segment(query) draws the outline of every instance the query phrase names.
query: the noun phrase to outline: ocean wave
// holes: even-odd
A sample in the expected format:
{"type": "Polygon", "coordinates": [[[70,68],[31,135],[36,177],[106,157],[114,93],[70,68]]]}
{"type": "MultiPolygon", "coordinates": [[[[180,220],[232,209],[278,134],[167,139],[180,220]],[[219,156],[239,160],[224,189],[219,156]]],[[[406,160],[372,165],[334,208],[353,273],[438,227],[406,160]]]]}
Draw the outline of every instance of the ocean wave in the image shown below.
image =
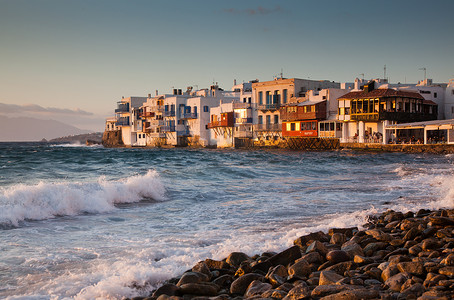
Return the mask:
{"type": "Polygon", "coordinates": [[[19,226],[20,221],[31,220],[43,220],[53,218],[59,216],[73,216],[88,213],[103,213],[111,211],[115,209],[115,204],[130,203],[138,202],[145,199],[151,199],[159,201],[165,200],[165,188],[161,181],[157,172],[153,170],[149,170],[145,175],[138,175],[117,181],[107,181],[104,177],[100,177],[97,182],[87,183],[71,183],[67,182],[51,183],[41,182],[36,185],[30,186],[20,184],[4,189],[0,189],[0,225],[7,226],[19,226]]]}
{"type": "Polygon", "coordinates": [[[88,145],[80,143],[66,143],[64,144],[52,144],[48,146],[50,147],[54,147],[59,148],[57,147],[64,148],[99,148],[103,148],[103,145],[96,144],[90,145],[88,145]]]}

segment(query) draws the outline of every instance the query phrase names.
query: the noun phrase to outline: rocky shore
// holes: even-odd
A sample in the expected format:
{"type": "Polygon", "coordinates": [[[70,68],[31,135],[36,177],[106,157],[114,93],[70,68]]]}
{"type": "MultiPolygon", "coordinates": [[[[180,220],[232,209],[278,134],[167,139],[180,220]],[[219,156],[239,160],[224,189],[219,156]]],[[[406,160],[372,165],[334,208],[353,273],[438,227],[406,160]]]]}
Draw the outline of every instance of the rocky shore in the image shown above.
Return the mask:
{"type": "Polygon", "coordinates": [[[222,261],[208,259],[199,262],[180,277],[171,279],[154,291],[147,297],[137,297],[133,300],[146,299],[172,300],[185,299],[211,299],[215,300],[234,299],[374,299],[454,299],[454,210],[441,210],[435,211],[421,210],[416,213],[410,212],[405,213],[389,211],[377,216],[371,216],[362,231],[357,228],[333,228],[327,233],[317,232],[302,236],[294,241],[294,246],[279,253],[268,252],[250,257],[244,253],[234,252],[222,261]]]}

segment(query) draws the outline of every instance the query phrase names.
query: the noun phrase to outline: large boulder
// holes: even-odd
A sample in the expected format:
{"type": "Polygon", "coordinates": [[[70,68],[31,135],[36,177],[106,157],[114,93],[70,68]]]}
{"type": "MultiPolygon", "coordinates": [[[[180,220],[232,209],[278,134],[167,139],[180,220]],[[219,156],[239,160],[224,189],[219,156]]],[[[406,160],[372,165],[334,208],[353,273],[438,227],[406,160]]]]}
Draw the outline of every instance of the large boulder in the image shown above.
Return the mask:
{"type": "Polygon", "coordinates": [[[333,250],[329,252],[328,252],[326,256],[326,259],[333,264],[351,260],[350,259],[350,257],[346,251],[340,250],[333,250]]]}
{"type": "Polygon", "coordinates": [[[182,295],[187,294],[203,296],[213,296],[217,295],[218,291],[219,291],[220,287],[213,283],[209,282],[201,282],[199,283],[189,283],[179,286],[179,293],[184,294],[182,295]]]}
{"type": "Polygon", "coordinates": [[[333,271],[323,271],[320,273],[319,284],[320,285],[332,285],[341,280],[345,278],[333,271]]]}
{"type": "Polygon", "coordinates": [[[285,300],[295,300],[306,299],[310,297],[311,293],[310,289],[306,283],[304,282],[302,282],[290,290],[284,299],[285,300]]]}
{"type": "Polygon", "coordinates": [[[271,284],[267,283],[264,283],[258,280],[255,280],[251,282],[246,291],[244,295],[246,297],[250,297],[259,296],[266,292],[267,291],[272,289],[272,288],[271,284]]]}
{"type": "Polygon", "coordinates": [[[288,268],[288,275],[292,278],[299,278],[301,279],[307,277],[311,272],[311,265],[304,259],[299,259],[292,265],[288,268]]]}
{"type": "Polygon", "coordinates": [[[248,273],[238,278],[231,284],[230,291],[231,294],[237,294],[244,295],[248,287],[252,281],[257,280],[261,280],[265,277],[264,276],[256,273],[248,273]]]}
{"type": "Polygon", "coordinates": [[[298,246],[294,246],[292,247],[287,249],[269,258],[266,262],[270,263],[273,266],[281,265],[286,266],[290,264],[293,264],[297,259],[301,258],[301,252],[299,247],[298,246]]]}
{"type": "Polygon", "coordinates": [[[247,254],[240,252],[233,252],[227,257],[226,262],[231,265],[237,267],[244,261],[249,260],[250,258],[247,254]]]}
{"type": "Polygon", "coordinates": [[[307,243],[311,241],[315,241],[328,242],[329,240],[329,236],[324,233],[320,231],[319,232],[311,233],[307,235],[299,237],[299,238],[294,241],[294,245],[296,245],[302,248],[304,248],[307,244],[307,243]]]}
{"type": "Polygon", "coordinates": [[[185,272],[178,282],[177,285],[179,287],[184,284],[191,283],[209,282],[209,277],[206,275],[202,273],[196,272],[185,272]]]}

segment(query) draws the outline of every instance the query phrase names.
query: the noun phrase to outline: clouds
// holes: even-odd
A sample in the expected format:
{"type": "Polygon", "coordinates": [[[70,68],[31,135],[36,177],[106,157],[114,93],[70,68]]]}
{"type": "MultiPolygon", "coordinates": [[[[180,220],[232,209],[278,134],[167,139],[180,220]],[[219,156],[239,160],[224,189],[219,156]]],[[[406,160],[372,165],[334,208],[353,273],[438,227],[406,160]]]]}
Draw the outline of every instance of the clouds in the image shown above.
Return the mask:
{"type": "Polygon", "coordinates": [[[85,116],[89,116],[93,115],[93,113],[82,110],[78,108],[76,109],[66,109],[51,107],[44,107],[34,104],[30,104],[20,105],[0,103],[0,113],[5,114],[29,113],[34,113],[46,115],[64,115],[85,116]]]}
{"type": "Polygon", "coordinates": [[[277,6],[273,8],[267,8],[260,6],[256,8],[239,9],[233,8],[229,8],[222,10],[226,13],[240,15],[238,14],[243,14],[251,16],[259,16],[266,15],[283,12],[283,9],[279,6],[277,6]]]}

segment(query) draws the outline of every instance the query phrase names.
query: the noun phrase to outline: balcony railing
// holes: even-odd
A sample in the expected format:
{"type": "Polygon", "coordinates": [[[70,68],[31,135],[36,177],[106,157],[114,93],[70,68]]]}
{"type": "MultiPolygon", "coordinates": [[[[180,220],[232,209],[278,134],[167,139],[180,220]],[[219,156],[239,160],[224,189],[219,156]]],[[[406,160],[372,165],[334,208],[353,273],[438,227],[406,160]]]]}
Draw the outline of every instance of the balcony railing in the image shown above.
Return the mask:
{"type": "Polygon", "coordinates": [[[139,117],[145,118],[149,117],[153,117],[155,116],[155,112],[143,112],[139,114],[139,117]]]}
{"type": "Polygon", "coordinates": [[[165,126],[165,121],[163,120],[151,120],[149,121],[148,122],[149,126],[152,127],[165,126]]]}
{"type": "Polygon", "coordinates": [[[161,128],[161,132],[175,132],[175,126],[171,126],[167,125],[168,126],[164,126],[161,128]]]}
{"type": "Polygon", "coordinates": [[[436,119],[436,114],[410,113],[412,112],[379,112],[375,113],[367,113],[351,114],[351,120],[360,121],[369,121],[388,120],[400,122],[414,122],[432,120],[436,119]]]}
{"type": "Polygon", "coordinates": [[[253,119],[251,118],[236,118],[235,121],[236,124],[251,124],[253,121],[253,119]]]}
{"type": "Polygon", "coordinates": [[[219,121],[215,121],[208,123],[207,127],[209,128],[224,127],[232,127],[232,124],[229,124],[228,120],[223,120],[219,121]]]}
{"type": "Polygon", "coordinates": [[[165,107],[161,105],[157,105],[159,106],[152,106],[150,109],[151,111],[156,112],[163,112],[165,111],[165,107]]]}
{"type": "Polygon", "coordinates": [[[131,125],[129,123],[129,118],[120,118],[116,121],[115,125],[118,126],[127,126],[131,125]]]}
{"type": "Polygon", "coordinates": [[[164,111],[164,116],[167,117],[175,117],[175,111],[164,111]]]}
{"type": "Polygon", "coordinates": [[[193,112],[195,113],[184,113],[182,117],[182,119],[197,119],[197,113],[193,112]]]}
{"type": "Polygon", "coordinates": [[[252,138],[253,136],[253,131],[235,131],[234,133],[234,137],[243,138],[252,138]]]}
{"type": "Polygon", "coordinates": [[[190,132],[189,129],[185,129],[177,131],[177,136],[190,136],[190,132]]]}
{"type": "Polygon", "coordinates": [[[250,103],[233,103],[233,109],[247,109],[252,107],[252,104],[250,103]]]}
{"type": "Polygon", "coordinates": [[[255,131],[282,131],[282,125],[280,124],[258,124],[254,126],[255,131]]]}
{"type": "Polygon", "coordinates": [[[118,104],[118,106],[116,110],[115,108],[115,113],[125,113],[129,112],[129,105],[127,104],[118,104]]]}
{"type": "Polygon", "coordinates": [[[166,136],[165,132],[152,132],[154,133],[149,133],[149,136],[152,138],[162,138],[166,137],[166,136]]]}
{"type": "Polygon", "coordinates": [[[271,104],[266,104],[258,105],[258,109],[261,110],[276,110],[280,108],[280,104],[278,103],[273,103],[271,104]]]}

